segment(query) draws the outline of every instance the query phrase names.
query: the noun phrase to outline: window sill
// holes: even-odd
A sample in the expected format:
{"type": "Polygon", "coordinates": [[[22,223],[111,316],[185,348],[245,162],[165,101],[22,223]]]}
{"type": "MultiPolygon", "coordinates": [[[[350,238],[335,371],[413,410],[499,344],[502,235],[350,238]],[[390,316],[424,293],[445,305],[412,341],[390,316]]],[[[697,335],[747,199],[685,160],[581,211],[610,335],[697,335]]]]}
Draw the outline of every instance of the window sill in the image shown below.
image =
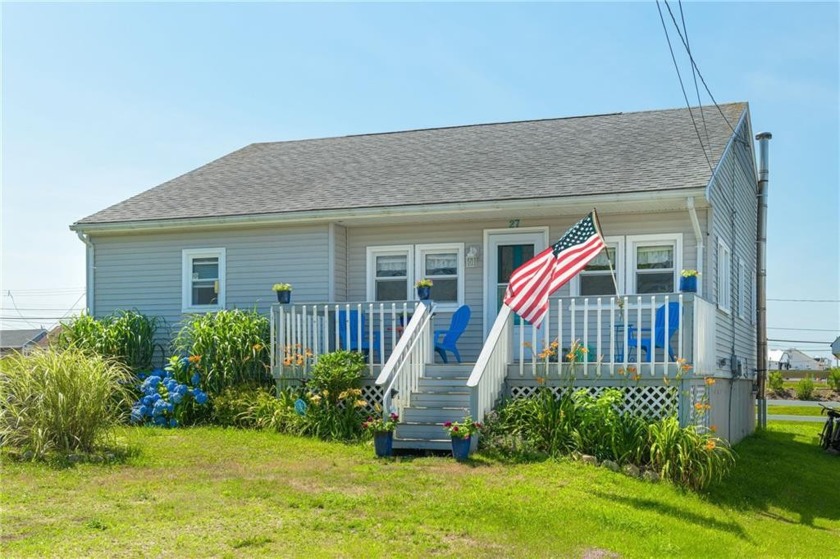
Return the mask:
{"type": "Polygon", "coordinates": [[[201,314],[211,312],[217,312],[225,309],[224,307],[217,305],[203,305],[201,306],[197,306],[183,307],[181,312],[184,314],[201,314]]]}

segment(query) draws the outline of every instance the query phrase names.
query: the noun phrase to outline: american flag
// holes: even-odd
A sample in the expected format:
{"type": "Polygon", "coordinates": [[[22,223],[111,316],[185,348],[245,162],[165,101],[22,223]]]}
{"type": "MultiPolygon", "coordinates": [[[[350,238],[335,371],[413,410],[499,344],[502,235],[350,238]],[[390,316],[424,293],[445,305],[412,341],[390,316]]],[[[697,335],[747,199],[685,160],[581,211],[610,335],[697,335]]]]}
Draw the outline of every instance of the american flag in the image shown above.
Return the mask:
{"type": "Polygon", "coordinates": [[[504,299],[504,303],[531,324],[539,327],[548,309],[548,297],[582,270],[605,246],[598,224],[597,215],[594,210],[568,230],[556,243],[516,269],[511,275],[504,299]]]}

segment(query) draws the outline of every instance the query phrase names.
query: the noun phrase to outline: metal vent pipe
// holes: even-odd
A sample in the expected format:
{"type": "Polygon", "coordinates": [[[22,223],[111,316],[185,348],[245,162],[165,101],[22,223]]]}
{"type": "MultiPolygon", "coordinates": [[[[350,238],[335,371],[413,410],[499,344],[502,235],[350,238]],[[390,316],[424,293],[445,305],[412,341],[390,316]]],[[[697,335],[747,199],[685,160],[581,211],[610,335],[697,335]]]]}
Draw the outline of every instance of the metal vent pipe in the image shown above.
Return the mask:
{"type": "Polygon", "coordinates": [[[759,169],[757,189],[757,217],[756,262],[757,273],[756,296],[757,305],[756,314],[757,355],[758,407],[758,427],[766,430],[767,419],[766,384],[768,361],[766,309],[766,252],[767,230],[767,194],[769,182],[768,154],[769,144],[772,134],[768,132],[762,132],[755,137],[759,144],[759,169]]]}

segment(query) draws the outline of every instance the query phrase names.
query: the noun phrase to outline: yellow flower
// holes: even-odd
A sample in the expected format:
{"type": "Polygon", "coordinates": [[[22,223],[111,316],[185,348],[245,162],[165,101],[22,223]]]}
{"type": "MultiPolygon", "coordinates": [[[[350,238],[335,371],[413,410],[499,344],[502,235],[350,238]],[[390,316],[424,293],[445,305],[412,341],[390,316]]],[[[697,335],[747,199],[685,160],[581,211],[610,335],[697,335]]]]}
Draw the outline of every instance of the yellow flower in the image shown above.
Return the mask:
{"type": "Polygon", "coordinates": [[[550,345],[551,348],[556,349],[558,346],[559,348],[559,342],[555,340],[556,341],[552,341],[550,345]]]}
{"type": "Polygon", "coordinates": [[[343,400],[347,398],[348,396],[348,391],[344,391],[339,394],[339,400],[343,400]]]}
{"type": "Polygon", "coordinates": [[[201,355],[190,355],[188,359],[191,364],[195,364],[199,363],[201,359],[201,355]]]}
{"type": "Polygon", "coordinates": [[[716,381],[713,377],[706,377],[705,380],[705,384],[709,386],[714,385],[716,381]]]}
{"type": "Polygon", "coordinates": [[[290,366],[292,362],[291,358],[287,357],[288,358],[284,359],[283,364],[286,366],[290,366]]]}
{"type": "Polygon", "coordinates": [[[715,433],[717,432],[717,428],[716,425],[711,425],[709,428],[710,432],[715,433]]]}
{"type": "Polygon", "coordinates": [[[711,451],[715,449],[716,445],[715,441],[711,439],[709,439],[706,443],[705,448],[707,451],[711,451]]]}
{"type": "Polygon", "coordinates": [[[545,377],[537,376],[536,379],[535,379],[538,385],[544,385],[546,381],[545,377]]]}
{"type": "Polygon", "coordinates": [[[694,404],[695,409],[698,411],[702,411],[704,409],[704,405],[702,402],[698,402],[694,404]]]}
{"type": "Polygon", "coordinates": [[[263,347],[263,345],[259,343],[257,343],[253,345],[253,350],[256,352],[260,351],[263,347]]]}
{"type": "Polygon", "coordinates": [[[359,408],[361,408],[366,407],[367,403],[364,399],[360,399],[355,402],[355,406],[359,408]]]}
{"type": "Polygon", "coordinates": [[[313,404],[318,404],[321,400],[321,396],[320,396],[316,394],[312,396],[311,397],[310,399],[313,404]]]}
{"type": "Polygon", "coordinates": [[[533,347],[531,343],[532,342],[525,342],[523,343],[523,347],[527,348],[531,348],[533,347]]]}

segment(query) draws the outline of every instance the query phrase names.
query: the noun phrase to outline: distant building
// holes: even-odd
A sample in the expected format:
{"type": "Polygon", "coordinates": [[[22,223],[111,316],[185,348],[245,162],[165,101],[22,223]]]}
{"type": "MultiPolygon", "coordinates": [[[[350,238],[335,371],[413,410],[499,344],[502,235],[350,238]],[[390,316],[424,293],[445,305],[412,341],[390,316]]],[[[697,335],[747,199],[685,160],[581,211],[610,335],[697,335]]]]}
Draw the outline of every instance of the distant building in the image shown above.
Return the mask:
{"type": "Polygon", "coordinates": [[[4,356],[14,352],[28,353],[35,347],[47,336],[47,330],[43,329],[29,329],[25,330],[0,330],[0,356],[4,356]]]}
{"type": "Polygon", "coordinates": [[[771,350],[768,354],[768,370],[808,370],[812,371],[825,370],[830,367],[830,360],[823,359],[812,357],[795,348],[784,350],[771,350]]]}

